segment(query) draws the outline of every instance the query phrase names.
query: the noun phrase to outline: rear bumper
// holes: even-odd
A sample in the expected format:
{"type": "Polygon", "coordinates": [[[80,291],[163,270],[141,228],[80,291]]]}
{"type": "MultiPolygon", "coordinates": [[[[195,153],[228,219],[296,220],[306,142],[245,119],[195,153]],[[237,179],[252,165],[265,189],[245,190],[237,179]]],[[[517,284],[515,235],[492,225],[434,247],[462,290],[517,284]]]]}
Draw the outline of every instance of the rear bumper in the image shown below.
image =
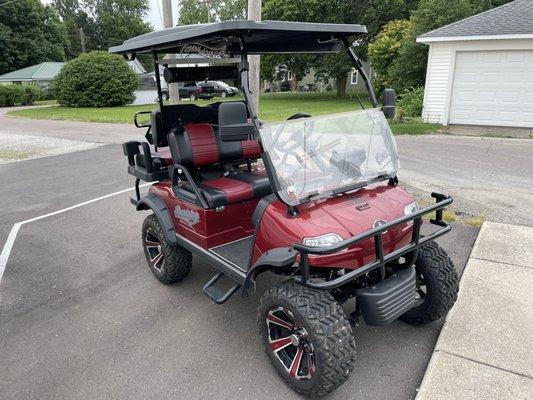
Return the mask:
{"type": "Polygon", "coordinates": [[[406,269],[398,271],[388,278],[370,287],[356,290],[356,301],[367,325],[387,325],[412,308],[415,300],[416,286],[416,276],[415,267],[412,266],[406,269]]]}

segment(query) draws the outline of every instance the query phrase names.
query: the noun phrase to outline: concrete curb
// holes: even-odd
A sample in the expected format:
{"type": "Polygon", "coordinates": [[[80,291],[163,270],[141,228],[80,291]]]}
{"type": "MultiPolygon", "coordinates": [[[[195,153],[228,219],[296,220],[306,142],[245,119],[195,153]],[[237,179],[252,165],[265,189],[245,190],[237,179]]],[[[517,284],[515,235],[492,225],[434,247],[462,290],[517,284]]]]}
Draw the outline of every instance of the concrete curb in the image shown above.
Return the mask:
{"type": "Polygon", "coordinates": [[[505,399],[533,399],[533,301],[533,228],[489,222],[484,222],[461,280],[458,301],[447,317],[416,398],[417,400],[472,399],[496,400],[505,399]]]}

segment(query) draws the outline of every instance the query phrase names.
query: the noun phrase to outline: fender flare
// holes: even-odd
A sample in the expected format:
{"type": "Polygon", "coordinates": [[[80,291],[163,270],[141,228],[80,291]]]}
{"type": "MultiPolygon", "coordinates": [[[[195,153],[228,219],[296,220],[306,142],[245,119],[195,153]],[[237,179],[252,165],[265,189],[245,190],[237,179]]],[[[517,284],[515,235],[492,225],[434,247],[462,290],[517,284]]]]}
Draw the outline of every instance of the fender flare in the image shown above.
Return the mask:
{"type": "Polygon", "coordinates": [[[281,247],[269,250],[261,255],[247,274],[243,287],[242,293],[242,297],[246,297],[254,293],[255,293],[255,282],[258,275],[267,271],[279,268],[281,269],[295,266],[296,258],[299,253],[291,247],[281,247]]]}
{"type": "Polygon", "coordinates": [[[138,203],[136,207],[137,211],[146,210],[152,210],[152,211],[158,220],[161,225],[166,242],[172,245],[178,245],[175,229],[167,207],[165,203],[159,197],[154,194],[149,193],[141,198],[138,203]]]}

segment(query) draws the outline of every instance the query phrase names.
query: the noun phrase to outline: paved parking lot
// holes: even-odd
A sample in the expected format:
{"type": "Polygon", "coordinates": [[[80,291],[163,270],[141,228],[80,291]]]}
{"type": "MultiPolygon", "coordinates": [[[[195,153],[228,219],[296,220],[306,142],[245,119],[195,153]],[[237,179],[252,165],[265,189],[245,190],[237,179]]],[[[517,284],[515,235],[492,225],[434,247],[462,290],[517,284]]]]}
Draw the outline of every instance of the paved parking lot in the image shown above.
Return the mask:
{"type": "MultiPolygon", "coordinates": [[[[182,283],[166,287],[155,280],[146,265],[140,244],[140,226],[146,213],[136,213],[128,202],[129,193],[124,193],[21,226],[0,285],[0,392],[5,399],[70,399],[219,398],[223,399],[299,398],[279,380],[264,354],[257,334],[255,314],[259,295],[243,300],[236,296],[222,306],[214,305],[202,292],[201,287],[214,273],[214,269],[196,259],[190,276],[182,283]]],[[[110,145],[92,150],[9,164],[0,166],[4,195],[0,200],[0,241],[2,245],[14,223],[61,209],[132,186],[132,179],[126,173],[120,146],[110,145]]],[[[356,368],[350,380],[329,398],[334,399],[352,397],[409,399],[414,397],[425,370],[441,325],[414,327],[398,322],[389,327],[375,328],[362,325],[355,332],[358,351],[356,368]]],[[[475,229],[457,225],[452,234],[443,239],[459,269],[463,268],[476,235],[475,229]]],[[[267,277],[258,286],[259,294],[275,281],[267,277]]]]}

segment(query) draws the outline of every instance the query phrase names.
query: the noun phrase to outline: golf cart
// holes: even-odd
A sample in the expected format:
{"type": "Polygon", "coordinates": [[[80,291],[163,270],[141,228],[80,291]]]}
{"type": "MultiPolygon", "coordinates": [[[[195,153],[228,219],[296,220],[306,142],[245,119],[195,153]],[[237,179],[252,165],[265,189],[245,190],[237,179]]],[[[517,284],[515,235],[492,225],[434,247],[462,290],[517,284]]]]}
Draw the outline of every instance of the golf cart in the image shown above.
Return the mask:
{"type": "Polygon", "coordinates": [[[123,144],[130,174],[136,177],[136,192],[131,201],[137,210],[151,210],[142,227],[142,244],[149,268],[158,280],[167,284],[184,280],[191,268],[193,254],[218,270],[202,289],[206,295],[220,305],[235,294],[244,297],[254,294],[258,277],[268,271],[285,279],[262,295],[258,311],[259,330],[266,353],[279,374],[294,390],[311,397],[326,395],[346,381],[355,364],[355,345],[352,330],[361,316],[367,325],[387,325],[398,318],[410,324],[426,324],[444,317],[456,300],[459,280],[451,260],[434,240],[451,229],[442,218],[443,208],[453,202],[451,198],[434,192],[435,204],[419,209],[414,198],[400,186],[396,174],[399,168],[398,152],[386,118],[394,115],[395,94],[390,90],[385,91],[384,106],[380,107],[370,82],[350,42],[367,32],[365,26],[268,21],[231,21],[172,28],[139,36],[109,50],[131,59],[140,54],[153,54],[159,91],[161,87],[158,65],[165,64],[164,77],[167,82],[238,79],[245,99],[217,102],[204,106],[189,104],[166,105],[160,102],[158,111],[149,112],[150,124],[143,124],[139,113],[135,118],[135,125],[148,128],[145,142],[131,141],[123,144]],[[330,115],[315,116],[299,113],[280,123],[263,124],[255,111],[248,82],[248,55],[301,53],[331,54],[345,51],[367,87],[372,108],[330,115]],[[175,65],[176,60],[162,54],[196,53],[211,58],[210,64],[175,65]],[[422,217],[432,214],[426,234],[421,236],[422,217]],[[153,182],[146,195],[140,195],[139,181],[153,182]]]}

